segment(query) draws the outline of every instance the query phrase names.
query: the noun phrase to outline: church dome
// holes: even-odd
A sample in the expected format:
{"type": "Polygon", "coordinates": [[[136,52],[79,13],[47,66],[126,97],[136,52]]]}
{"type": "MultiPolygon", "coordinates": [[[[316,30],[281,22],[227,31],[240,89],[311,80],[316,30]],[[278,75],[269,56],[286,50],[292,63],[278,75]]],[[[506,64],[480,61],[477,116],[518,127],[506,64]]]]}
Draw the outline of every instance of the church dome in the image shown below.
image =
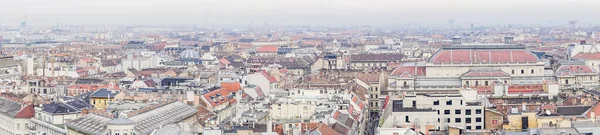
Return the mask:
{"type": "Polygon", "coordinates": [[[180,59],[196,59],[200,58],[200,57],[199,53],[191,49],[187,49],[180,53],[180,59]]]}

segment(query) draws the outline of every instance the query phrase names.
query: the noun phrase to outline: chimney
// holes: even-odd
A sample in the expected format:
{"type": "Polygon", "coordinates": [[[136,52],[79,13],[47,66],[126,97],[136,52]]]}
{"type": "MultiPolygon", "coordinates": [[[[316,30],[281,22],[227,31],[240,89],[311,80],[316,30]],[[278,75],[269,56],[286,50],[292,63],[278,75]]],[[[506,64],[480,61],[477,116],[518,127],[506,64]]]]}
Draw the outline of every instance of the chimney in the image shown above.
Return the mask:
{"type": "Polygon", "coordinates": [[[460,36],[456,36],[454,37],[453,38],[453,43],[454,45],[458,45],[462,44],[461,41],[461,37],[460,36]]]}
{"type": "Polygon", "coordinates": [[[513,44],[513,37],[509,36],[506,36],[505,38],[504,36],[504,40],[505,44],[513,44]]]}
{"type": "Polygon", "coordinates": [[[580,43],[580,45],[585,45],[586,43],[586,41],[585,40],[581,40],[580,43]]]}

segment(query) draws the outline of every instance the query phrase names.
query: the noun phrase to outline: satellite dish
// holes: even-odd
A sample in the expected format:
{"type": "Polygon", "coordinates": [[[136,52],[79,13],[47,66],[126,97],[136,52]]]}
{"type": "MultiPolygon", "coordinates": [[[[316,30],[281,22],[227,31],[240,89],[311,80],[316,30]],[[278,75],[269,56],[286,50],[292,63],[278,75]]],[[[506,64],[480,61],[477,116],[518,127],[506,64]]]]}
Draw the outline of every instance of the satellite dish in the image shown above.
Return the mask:
{"type": "Polygon", "coordinates": [[[547,115],[551,115],[551,111],[550,110],[546,110],[545,112],[547,115]]]}

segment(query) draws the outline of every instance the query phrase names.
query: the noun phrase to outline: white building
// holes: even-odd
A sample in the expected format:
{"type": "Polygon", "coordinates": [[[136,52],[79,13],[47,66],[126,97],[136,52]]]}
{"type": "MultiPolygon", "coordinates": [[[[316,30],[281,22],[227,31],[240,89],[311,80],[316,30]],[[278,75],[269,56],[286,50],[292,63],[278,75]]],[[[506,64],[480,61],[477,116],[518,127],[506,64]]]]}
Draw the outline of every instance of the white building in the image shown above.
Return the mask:
{"type": "Polygon", "coordinates": [[[389,97],[382,117],[383,121],[382,128],[397,128],[395,127],[406,128],[416,126],[416,131],[425,133],[431,130],[447,130],[449,126],[460,127],[470,130],[474,130],[483,129],[484,123],[484,113],[483,115],[484,108],[479,101],[477,101],[476,96],[470,96],[477,91],[461,91],[461,94],[430,94],[408,95],[403,97],[397,96],[389,97]]]}
{"type": "Polygon", "coordinates": [[[0,80],[12,81],[16,80],[20,80],[21,76],[21,72],[18,64],[13,57],[1,57],[0,60],[0,80]]]}
{"type": "Polygon", "coordinates": [[[18,99],[13,99],[11,100],[6,97],[0,97],[0,106],[2,106],[0,109],[0,120],[3,122],[0,122],[0,134],[5,135],[25,135],[30,134],[29,126],[30,128],[30,120],[34,115],[34,109],[33,105],[28,105],[18,102],[14,102],[18,99]]]}
{"type": "Polygon", "coordinates": [[[120,67],[119,71],[124,71],[128,69],[133,68],[139,70],[147,68],[155,68],[163,66],[161,63],[162,62],[167,61],[167,59],[155,54],[156,55],[146,56],[148,57],[142,56],[138,56],[130,55],[129,54],[127,58],[122,59],[122,63],[117,67],[120,67]]]}
{"type": "Polygon", "coordinates": [[[38,107],[35,108],[36,114],[34,118],[31,118],[32,126],[31,134],[35,134],[42,135],[44,134],[49,135],[68,135],[68,130],[66,126],[64,126],[67,122],[77,118],[81,115],[81,110],[87,108],[93,108],[90,104],[80,99],[72,98],[62,98],[57,102],[55,102],[38,107]]]}

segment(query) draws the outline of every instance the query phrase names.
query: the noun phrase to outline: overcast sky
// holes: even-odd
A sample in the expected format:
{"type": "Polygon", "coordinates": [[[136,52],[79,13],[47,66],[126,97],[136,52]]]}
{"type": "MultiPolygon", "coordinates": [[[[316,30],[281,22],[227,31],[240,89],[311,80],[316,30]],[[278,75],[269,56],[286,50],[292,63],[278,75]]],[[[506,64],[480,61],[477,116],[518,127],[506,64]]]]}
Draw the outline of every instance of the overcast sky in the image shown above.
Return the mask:
{"type": "Polygon", "coordinates": [[[443,25],[448,24],[448,19],[454,19],[457,24],[468,24],[472,23],[484,25],[519,24],[567,24],[567,20],[577,20],[584,24],[593,25],[600,24],[600,0],[0,0],[0,26],[15,26],[27,16],[28,25],[53,25],[57,23],[65,25],[135,25],[139,24],[174,25],[202,25],[206,22],[206,13],[208,13],[208,24],[235,24],[239,25],[256,24],[294,25],[384,25],[413,23],[443,25]]]}

